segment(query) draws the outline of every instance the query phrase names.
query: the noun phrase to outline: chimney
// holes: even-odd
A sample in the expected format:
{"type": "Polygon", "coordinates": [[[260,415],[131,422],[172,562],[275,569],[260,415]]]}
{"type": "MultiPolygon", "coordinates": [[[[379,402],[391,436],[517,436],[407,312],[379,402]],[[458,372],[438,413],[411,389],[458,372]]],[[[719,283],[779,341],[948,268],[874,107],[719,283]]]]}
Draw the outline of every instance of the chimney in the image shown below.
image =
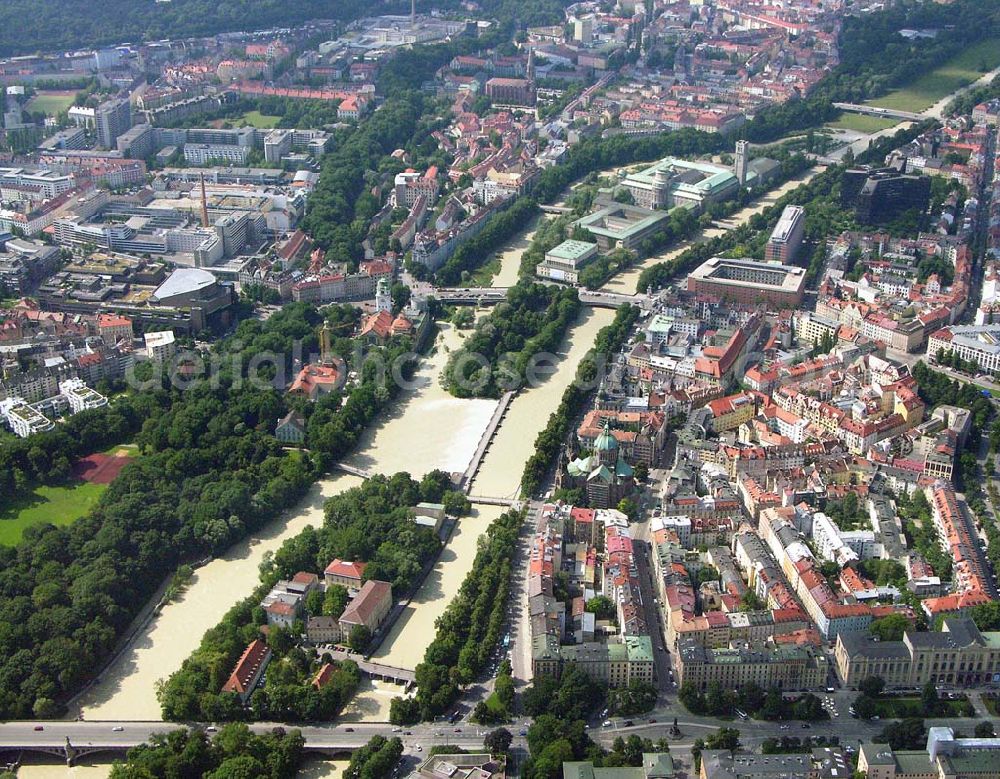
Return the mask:
{"type": "Polygon", "coordinates": [[[209,223],[207,207],[207,199],[206,194],[204,174],[200,174],[201,196],[201,216],[202,226],[207,229],[209,227],[209,223]]]}

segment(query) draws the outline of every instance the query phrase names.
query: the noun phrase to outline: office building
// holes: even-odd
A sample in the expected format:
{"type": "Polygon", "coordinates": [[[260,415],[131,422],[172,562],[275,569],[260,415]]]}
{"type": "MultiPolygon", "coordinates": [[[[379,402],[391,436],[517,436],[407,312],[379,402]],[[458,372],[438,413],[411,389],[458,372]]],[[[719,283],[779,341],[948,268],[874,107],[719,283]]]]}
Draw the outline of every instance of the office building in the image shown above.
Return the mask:
{"type": "Polygon", "coordinates": [[[95,111],[95,118],[98,146],[107,149],[115,149],[118,137],[123,134],[131,128],[131,109],[128,100],[116,99],[101,104],[95,111]]]}
{"type": "Polygon", "coordinates": [[[981,633],[970,618],[946,617],[941,632],[907,631],[901,641],[880,641],[867,631],[844,632],[838,635],[835,651],[836,670],[845,686],[854,686],[867,676],[880,676],[889,687],[918,687],[930,682],[945,685],[974,685],[1000,682],[1000,632],[981,633]]]}
{"type": "Polygon", "coordinates": [[[841,207],[853,208],[856,217],[861,223],[870,224],[886,222],[904,212],[914,209],[922,213],[928,208],[930,194],[930,177],[908,174],[892,168],[873,169],[867,166],[846,171],[843,176],[841,187],[841,207]]]}
{"type": "Polygon", "coordinates": [[[554,247],[545,253],[544,260],[536,266],[536,275],[542,278],[546,278],[571,284],[579,284],[579,273],[581,268],[597,256],[598,248],[596,244],[587,242],[572,240],[567,240],[554,247]]]}
{"type": "Polygon", "coordinates": [[[970,325],[954,325],[943,328],[931,334],[928,340],[927,357],[931,360],[936,359],[939,352],[953,352],[964,360],[976,363],[983,372],[992,373],[1000,372],[1000,324],[978,326],[970,325]]]}
{"type": "Polygon", "coordinates": [[[745,304],[769,304],[782,307],[797,307],[802,301],[805,288],[805,272],[803,268],[764,263],[749,259],[732,259],[716,257],[710,259],[689,274],[687,288],[689,292],[700,293],[745,304]]]}
{"type": "Polygon", "coordinates": [[[769,262],[792,263],[796,257],[804,235],[805,219],[805,212],[801,206],[791,205],[785,207],[781,216],[770,236],[765,248],[765,260],[769,262]]]}
{"type": "Polygon", "coordinates": [[[925,750],[893,750],[889,745],[882,743],[862,744],[858,757],[857,772],[870,779],[973,779],[1000,779],[1000,738],[971,738],[957,737],[951,727],[934,726],[929,728],[925,750]]]}

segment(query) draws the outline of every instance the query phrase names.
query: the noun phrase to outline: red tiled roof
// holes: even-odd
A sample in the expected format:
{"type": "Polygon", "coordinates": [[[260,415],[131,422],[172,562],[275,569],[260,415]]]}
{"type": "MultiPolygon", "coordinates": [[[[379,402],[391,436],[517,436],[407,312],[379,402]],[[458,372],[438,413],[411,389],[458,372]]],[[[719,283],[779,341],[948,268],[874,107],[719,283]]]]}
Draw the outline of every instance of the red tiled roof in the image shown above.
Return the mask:
{"type": "Polygon", "coordinates": [[[359,583],[367,563],[362,562],[349,562],[343,561],[338,558],[332,561],[326,568],[324,572],[327,575],[358,579],[359,583]]]}
{"type": "Polygon", "coordinates": [[[270,650],[262,640],[256,639],[248,645],[248,646],[240,658],[228,680],[222,688],[222,692],[235,692],[243,694],[249,691],[250,685],[261,666],[266,663],[270,656],[270,650]]]}

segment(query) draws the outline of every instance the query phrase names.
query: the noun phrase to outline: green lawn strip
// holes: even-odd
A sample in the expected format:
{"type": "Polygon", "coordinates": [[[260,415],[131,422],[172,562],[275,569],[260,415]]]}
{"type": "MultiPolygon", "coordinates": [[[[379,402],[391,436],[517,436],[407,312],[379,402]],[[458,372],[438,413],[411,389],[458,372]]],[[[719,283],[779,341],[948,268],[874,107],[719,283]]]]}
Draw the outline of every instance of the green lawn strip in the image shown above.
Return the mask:
{"type": "MultiPolygon", "coordinates": [[[[876,714],[883,719],[921,718],[929,716],[926,712],[919,696],[911,697],[893,697],[876,699],[876,714]]],[[[966,716],[964,712],[967,701],[942,699],[938,702],[943,711],[932,716],[938,717],[961,717],[966,716]]]]}
{"type": "Polygon", "coordinates": [[[861,114],[843,112],[838,119],[825,125],[825,127],[836,129],[849,130],[864,133],[871,133],[892,127],[899,123],[899,120],[889,119],[861,114]]]}
{"type": "Polygon", "coordinates": [[[1000,39],[990,39],[968,48],[947,63],[924,75],[905,87],[890,91],[887,95],[865,101],[865,104],[896,110],[916,112],[922,111],[959,88],[975,81],[988,71],[1000,65],[1000,39]]]}
{"type": "Polygon", "coordinates": [[[69,524],[89,512],[108,485],[76,480],[60,486],[38,486],[30,494],[6,503],[0,511],[0,544],[11,546],[17,543],[26,528],[42,523],[61,525],[69,524]]]}

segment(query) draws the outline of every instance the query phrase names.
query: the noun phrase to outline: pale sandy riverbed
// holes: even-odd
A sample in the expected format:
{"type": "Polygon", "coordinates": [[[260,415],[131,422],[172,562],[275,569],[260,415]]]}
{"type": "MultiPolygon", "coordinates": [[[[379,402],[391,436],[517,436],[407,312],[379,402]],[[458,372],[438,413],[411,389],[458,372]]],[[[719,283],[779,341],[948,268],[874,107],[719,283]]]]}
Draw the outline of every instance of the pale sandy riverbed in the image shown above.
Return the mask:
{"type": "Polygon", "coordinates": [[[530,245],[537,230],[540,219],[547,218],[543,215],[539,215],[532,219],[526,230],[512,240],[504,251],[500,253],[501,268],[491,281],[490,287],[509,287],[514,285],[518,280],[521,258],[524,252],[530,245]]]}
{"type": "Polygon", "coordinates": [[[566,388],[573,379],[580,361],[593,344],[598,331],[613,320],[614,311],[607,309],[584,308],[561,347],[556,372],[539,386],[522,391],[512,402],[504,422],[494,439],[471,489],[471,494],[498,497],[514,497],[518,491],[524,464],[533,452],[536,435],[547,425],[550,414],[556,409],[566,388]]]}
{"type": "MultiPolygon", "coordinates": [[[[411,603],[400,616],[377,652],[373,655],[373,659],[391,666],[413,669],[422,661],[424,652],[433,639],[435,631],[434,623],[454,597],[466,576],[472,568],[478,541],[493,520],[503,512],[503,506],[477,506],[471,515],[460,519],[447,546],[411,603]]],[[[393,695],[401,694],[398,687],[393,695]]],[[[359,705],[366,703],[363,697],[359,705]]]]}

